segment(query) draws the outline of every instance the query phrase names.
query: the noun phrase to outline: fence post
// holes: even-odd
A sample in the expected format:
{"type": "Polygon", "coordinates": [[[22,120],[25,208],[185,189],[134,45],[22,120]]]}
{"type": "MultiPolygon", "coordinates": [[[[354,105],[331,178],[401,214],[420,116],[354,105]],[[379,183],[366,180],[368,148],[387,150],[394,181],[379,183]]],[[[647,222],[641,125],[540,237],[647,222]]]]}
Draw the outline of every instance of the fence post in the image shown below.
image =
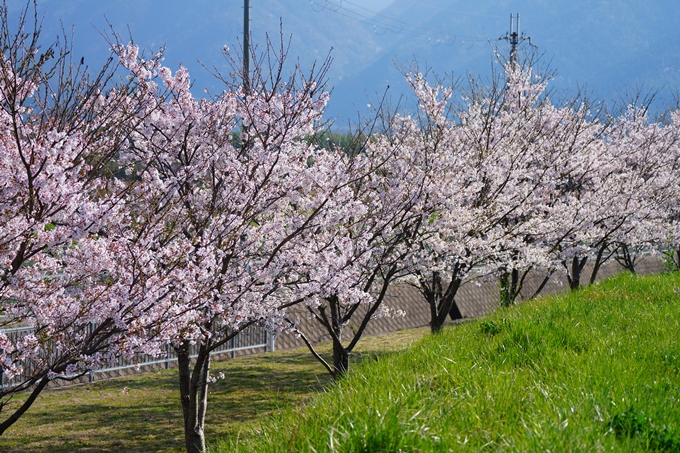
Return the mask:
{"type": "Polygon", "coordinates": [[[275,350],[275,340],[276,336],[272,333],[270,333],[269,336],[269,350],[270,352],[274,352],[275,350]]]}
{"type": "Polygon", "coordinates": [[[265,353],[268,352],[268,333],[265,329],[264,331],[264,351],[265,353]]]}

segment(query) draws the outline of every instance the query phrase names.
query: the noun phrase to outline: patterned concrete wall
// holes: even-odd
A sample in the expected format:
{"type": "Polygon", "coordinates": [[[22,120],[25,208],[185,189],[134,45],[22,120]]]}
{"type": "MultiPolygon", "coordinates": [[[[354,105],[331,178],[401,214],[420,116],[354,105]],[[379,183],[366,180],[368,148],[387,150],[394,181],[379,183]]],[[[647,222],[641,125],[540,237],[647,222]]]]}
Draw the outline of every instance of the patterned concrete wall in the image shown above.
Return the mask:
{"type": "MultiPolygon", "coordinates": [[[[401,309],[407,314],[403,317],[373,319],[365,329],[365,335],[377,335],[396,331],[402,329],[428,326],[430,318],[428,303],[416,288],[407,284],[395,284],[390,289],[384,303],[394,309],[401,309]]],[[[464,318],[473,318],[485,315],[499,306],[499,288],[497,279],[486,279],[474,276],[463,282],[455,300],[464,318]]],[[[299,309],[295,313],[299,320],[299,328],[313,344],[330,341],[330,337],[312,320],[308,316],[304,310],[299,309]]],[[[542,290],[541,295],[553,294],[566,291],[569,287],[565,272],[559,272],[554,274],[542,290]]],[[[547,274],[539,272],[532,272],[526,277],[520,300],[531,298],[547,274]]],[[[638,274],[652,274],[661,272],[664,268],[656,257],[646,256],[635,266],[638,274]]],[[[276,338],[276,350],[305,347],[303,340],[288,332],[276,338]]],[[[598,273],[598,281],[611,277],[622,271],[622,267],[612,259],[603,266],[598,273]]],[[[353,317],[358,321],[352,321],[344,328],[351,334],[356,328],[366,308],[353,317]]],[[[588,282],[592,272],[592,263],[584,269],[581,281],[588,282]]]]}
{"type": "MultiPolygon", "coordinates": [[[[429,308],[425,299],[415,287],[405,284],[395,284],[388,292],[385,302],[390,308],[402,310],[407,314],[403,317],[374,319],[367,326],[364,335],[378,335],[408,328],[424,327],[429,325],[429,308]]],[[[475,318],[486,314],[499,306],[499,292],[497,280],[474,278],[465,281],[459,290],[456,299],[459,308],[464,318],[475,318]]],[[[73,382],[56,381],[51,383],[52,388],[69,386],[90,381],[107,379],[167,368],[176,368],[177,361],[144,366],[137,370],[133,368],[98,373],[92,376],[84,376],[73,382]]],[[[295,313],[300,320],[299,327],[314,345],[331,339],[309,318],[305,310],[299,308],[295,313]]],[[[566,291],[568,287],[566,274],[560,273],[554,275],[540,294],[552,294],[566,291]]],[[[293,334],[282,334],[275,340],[275,350],[283,350],[304,347],[304,342],[293,334]]],[[[662,272],[663,266],[655,257],[644,257],[636,267],[638,274],[652,274],[662,272]]],[[[527,276],[522,293],[523,298],[531,297],[546,275],[536,271],[527,276]]],[[[222,360],[266,352],[266,347],[255,347],[238,351],[212,355],[214,360],[222,360]]],[[[608,278],[622,271],[622,267],[612,260],[602,267],[598,275],[598,280],[608,278]]],[[[592,271],[592,266],[585,268],[582,282],[588,282],[592,271]]],[[[350,333],[356,328],[358,321],[351,322],[346,328],[350,333]]],[[[367,308],[363,308],[354,318],[359,319],[367,308]]]]}
{"type": "MultiPolygon", "coordinates": [[[[384,304],[395,310],[402,310],[406,313],[404,317],[380,318],[371,320],[364,331],[364,335],[377,335],[402,329],[420,327],[429,325],[429,308],[424,298],[416,288],[406,284],[394,285],[388,291],[384,304]]],[[[298,327],[314,345],[332,339],[320,327],[316,321],[312,320],[306,310],[301,307],[293,312],[292,317],[299,320],[298,327]]],[[[304,347],[305,343],[293,334],[289,333],[277,336],[275,346],[277,350],[304,347]]],[[[347,336],[357,329],[368,307],[361,307],[355,314],[349,324],[344,329],[348,332],[347,336]]]]}

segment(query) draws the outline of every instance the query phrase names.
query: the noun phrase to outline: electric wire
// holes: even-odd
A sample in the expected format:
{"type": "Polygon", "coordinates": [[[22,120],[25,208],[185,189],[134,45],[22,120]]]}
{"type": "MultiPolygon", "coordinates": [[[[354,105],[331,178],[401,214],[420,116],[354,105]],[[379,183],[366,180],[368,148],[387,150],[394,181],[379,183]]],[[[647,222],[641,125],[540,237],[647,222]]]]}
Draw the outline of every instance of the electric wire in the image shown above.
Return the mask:
{"type": "Polygon", "coordinates": [[[458,39],[463,45],[465,41],[475,43],[487,43],[488,39],[482,39],[446,34],[439,31],[411,24],[388,16],[364,7],[348,0],[339,0],[339,3],[329,0],[318,2],[314,0],[309,0],[312,8],[315,12],[321,12],[326,9],[341,16],[373,26],[375,34],[384,35],[389,31],[396,34],[404,34],[408,36],[419,37],[427,37],[429,41],[435,40],[433,47],[443,44],[449,46],[454,44],[458,39]],[[355,10],[348,8],[344,4],[350,5],[373,15],[370,17],[355,10]],[[316,5],[323,4],[321,8],[317,9],[316,5]],[[381,32],[377,31],[380,29],[384,30],[381,32]],[[397,29],[395,25],[399,26],[397,29]]]}
{"type": "MultiPolygon", "coordinates": [[[[403,23],[396,31],[391,24],[364,15],[350,9],[344,7],[340,4],[335,3],[329,0],[325,0],[323,8],[319,9],[314,8],[314,5],[318,3],[313,0],[310,0],[310,3],[316,12],[320,12],[327,9],[337,14],[350,19],[356,20],[363,23],[374,26],[374,29],[378,27],[384,28],[385,32],[378,34],[385,34],[387,30],[396,34],[403,33],[410,36],[422,36],[426,35],[425,33],[415,32],[403,28],[403,23]]],[[[441,38],[442,35],[436,36],[441,38]]],[[[395,20],[394,20],[394,22],[400,22],[395,20]]]]}
{"type": "Polygon", "coordinates": [[[434,6],[424,2],[419,1],[407,0],[400,0],[400,2],[405,2],[422,7],[428,8],[432,10],[442,11],[454,13],[458,15],[464,15],[481,17],[485,17],[501,19],[507,19],[507,16],[493,15],[489,14],[475,13],[439,7],[440,6],[434,6]]]}

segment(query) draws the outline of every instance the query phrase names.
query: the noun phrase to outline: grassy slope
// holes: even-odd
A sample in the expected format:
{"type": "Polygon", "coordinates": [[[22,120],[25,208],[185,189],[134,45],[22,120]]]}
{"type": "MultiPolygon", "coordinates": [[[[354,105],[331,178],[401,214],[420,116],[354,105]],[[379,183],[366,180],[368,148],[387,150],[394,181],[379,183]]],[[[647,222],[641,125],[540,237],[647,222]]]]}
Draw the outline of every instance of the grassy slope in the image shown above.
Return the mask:
{"type": "MultiPolygon", "coordinates": [[[[57,453],[84,452],[116,452],[183,451],[183,437],[177,371],[170,370],[94,383],[63,390],[43,392],[28,412],[0,438],[0,452],[32,453],[41,452],[57,453]]],[[[214,363],[212,367],[213,375],[223,372],[227,377],[211,385],[206,426],[208,442],[221,438],[236,438],[261,426],[263,418],[284,408],[302,404],[329,385],[329,376],[307,350],[277,352],[214,363]]],[[[353,364],[377,355],[405,349],[414,341],[427,334],[427,329],[415,329],[362,340],[359,351],[353,358],[353,364]]],[[[13,407],[21,402],[24,396],[12,401],[13,407]]],[[[330,349],[327,345],[321,349],[327,354],[330,349]]]]}
{"type": "Polygon", "coordinates": [[[342,452],[537,451],[661,451],[680,452],[680,274],[643,278],[625,275],[575,294],[538,301],[498,312],[489,317],[448,329],[438,337],[427,337],[405,353],[379,358],[376,362],[355,369],[348,378],[301,409],[292,409],[261,423],[265,428],[227,439],[213,449],[217,452],[335,451],[342,452]]]}

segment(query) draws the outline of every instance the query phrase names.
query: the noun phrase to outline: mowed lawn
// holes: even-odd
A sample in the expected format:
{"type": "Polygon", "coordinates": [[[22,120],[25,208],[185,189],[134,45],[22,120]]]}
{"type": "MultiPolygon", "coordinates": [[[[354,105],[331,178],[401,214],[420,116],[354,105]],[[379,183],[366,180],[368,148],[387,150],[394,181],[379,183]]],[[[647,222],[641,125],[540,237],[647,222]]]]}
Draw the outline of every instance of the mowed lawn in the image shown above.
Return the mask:
{"type": "MultiPolygon", "coordinates": [[[[184,451],[181,405],[179,399],[177,371],[171,369],[151,373],[82,385],[65,390],[43,392],[28,412],[0,438],[0,452],[117,452],[184,451]]],[[[209,444],[213,444],[220,438],[236,438],[262,428],[269,422],[269,416],[284,408],[302,404],[329,387],[330,380],[325,370],[305,348],[294,351],[283,351],[213,363],[211,375],[216,376],[221,372],[226,376],[211,385],[206,424],[206,436],[209,444]]],[[[378,355],[403,350],[428,333],[428,329],[403,330],[389,335],[363,338],[358,353],[353,356],[353,365],[368,359],[372,361],[378,355]]],[[[331,349],[327,346],[321,349],[328,354],[331,349]]],[[[13,407],[22,399],[16,398],[13,407]]]]}
{"type": "MultiPolygon", "coordinates": [[[[499,311],[487,317],[451,327],[433,338],[426,329],[398,332],[389,336],[365,338],[349,374],[335,386],[306,351],[279,352],[217,363],[212,369],[227,376],[212,386],[206,428],[211,452],[360,452],[545,451],[555,452],[592,451],[651,451],[680,452],[680,273],[651,277],[623,276],[568,295],[542,299],[499,311]]],[[[181,413],[175,373],[171,370],[45,393],[27,415],[0,438],[0,451],[182,451],[181,413]]]]}

